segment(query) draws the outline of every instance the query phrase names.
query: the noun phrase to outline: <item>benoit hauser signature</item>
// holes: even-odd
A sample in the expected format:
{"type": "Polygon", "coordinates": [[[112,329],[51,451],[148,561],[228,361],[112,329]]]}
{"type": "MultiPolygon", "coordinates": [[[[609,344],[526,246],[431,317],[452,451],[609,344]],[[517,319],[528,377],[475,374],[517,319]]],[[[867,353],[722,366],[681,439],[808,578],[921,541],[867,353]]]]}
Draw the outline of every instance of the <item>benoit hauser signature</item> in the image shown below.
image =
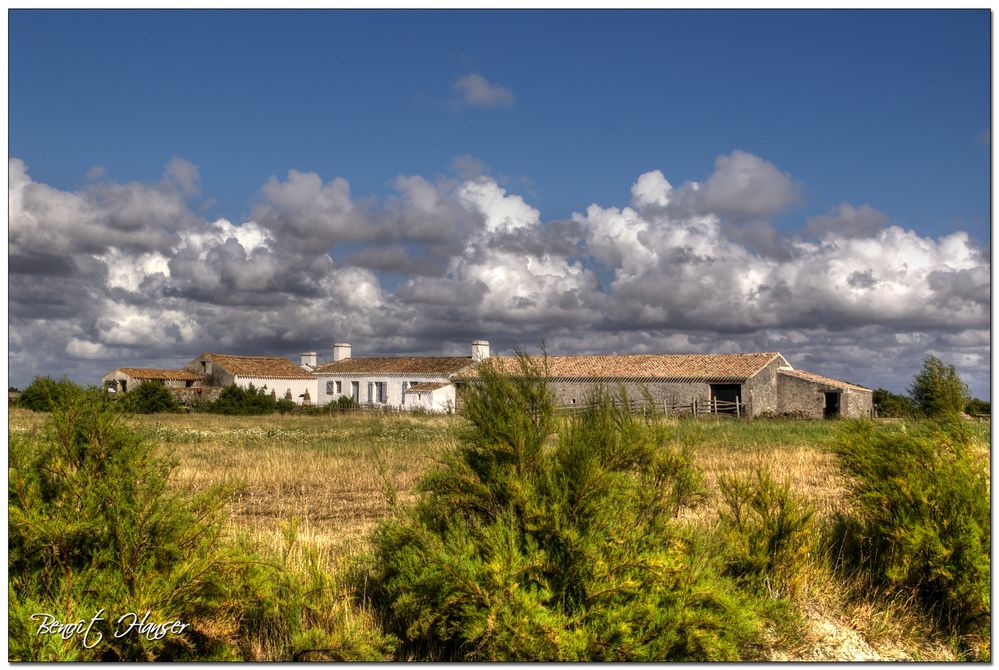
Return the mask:
{"type": "MultiPolygon", "coordinates": [[[[64,641],[81,635],[84,648],[90,649],[96,646],[103,638],[103,633],[94,629],[94,625],[98,622],[107,620],[102,616],[105,611],[102,607],[89,621],[83,619],[74,622],[62,623],[54,615],[46,613],[36,613],[31,615],[32,620],[41,619],[36,635],[59,635],[64,641]]],[[[158,640],[168,635],[181,634],[190,624],[173,621],[158,623],[149,621],[150,614],[148,610],[141,618],[134,612],[125,613],[115,621],[114,638],[121,638],[132,633],[140,634],[149,640],[158,640]]]]}

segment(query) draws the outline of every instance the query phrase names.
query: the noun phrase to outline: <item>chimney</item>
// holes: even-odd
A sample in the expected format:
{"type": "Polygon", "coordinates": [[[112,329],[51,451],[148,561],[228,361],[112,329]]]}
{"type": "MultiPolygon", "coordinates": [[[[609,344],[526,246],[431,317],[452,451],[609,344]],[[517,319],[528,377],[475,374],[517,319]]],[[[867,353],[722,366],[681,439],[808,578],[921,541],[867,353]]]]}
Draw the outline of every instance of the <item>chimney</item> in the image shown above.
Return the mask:
{"type": "Polygon", "coordinates": [[[338,342],[333,344],[333,362],[349,359],[351,356],[351,345],[347,343],[338,342]]]}
{"type": "Polygon", "coordinates": [[[317,365],[317,352],[304,352],[300,354],[301,358],[301,367],[315,368],[317,365]]]}
{"type": "Polygon", "coordinates": [[[472,361],[479,362],[484,360],[490,357],[489,348],[489,342],[485,340],[476,340],[472,342],[472,361]]]}

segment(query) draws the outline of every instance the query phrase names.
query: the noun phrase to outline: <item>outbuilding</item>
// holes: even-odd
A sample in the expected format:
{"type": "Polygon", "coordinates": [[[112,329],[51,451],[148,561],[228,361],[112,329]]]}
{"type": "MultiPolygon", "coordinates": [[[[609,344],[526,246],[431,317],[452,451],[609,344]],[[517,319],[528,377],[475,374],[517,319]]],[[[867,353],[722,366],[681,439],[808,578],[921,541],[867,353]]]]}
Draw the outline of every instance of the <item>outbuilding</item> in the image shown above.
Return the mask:
{"type": "Polygon", "coordinates": [[[185,370],[176,370],[148,368],[118,367],[102,376],[102,387],[110,393],[123,393],[133,390],[143,383],[151,381],[162,382],[167,388],[189,388],[201,385],[201,376],[185,370]]]}
{"type": "MultiPolygon", "coordinates": [[[[778,352],[709,354],[572,355],[539,357],[534,360],[541,367],[557,405],[567,408],[585,403],[598,388],[615,393],[623,391],[630,402],[637,404],[651,403],[659,410],[669,413],[711,413],[756,416],[770,415],[803,416],[822,418],[871,416],[872,392],[864,387],[797,370],[778,352]]],[[[492,357],[488,363],[507,373],[518,374],[521,366],[516,356],[492,357]]],[[[478,376],[475,369],[461,375],[466,382],[474,381],[478,376]]]]}
{"type": "Polygon", "coordinates": [[[289,399],[299,404],[314,404],[316,389],[316,376],[290,360],[282,357],[236,355],[213,353],[205,353],[190,361],[183,370],[198,376],[205,387],[226,387],[234,384],[242,388],[247,388],[252,385],[256,389],[264,388],[275,395],[276,399],[289,399]]]}

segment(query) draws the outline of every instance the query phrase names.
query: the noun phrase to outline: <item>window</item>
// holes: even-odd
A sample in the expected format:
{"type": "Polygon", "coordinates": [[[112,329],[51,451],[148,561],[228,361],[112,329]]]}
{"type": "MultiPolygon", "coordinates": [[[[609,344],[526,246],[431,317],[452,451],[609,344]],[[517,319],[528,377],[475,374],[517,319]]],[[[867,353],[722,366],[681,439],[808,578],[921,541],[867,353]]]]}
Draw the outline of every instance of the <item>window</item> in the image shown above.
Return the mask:
{"type": "Polygon", "coordinates": [[[401,404],[405,404],[406,398],[406,392],[409,385],[409,383],[407,382],[402,382],[402,387],[401,404]]]}
{"type": "Polygon", "coordinates": [[[374,386],[373,382],[369,382],[367,386],[367,402],[372,404],[373,400],[374,386]]]}
{"type": "Polygon", "coordinates": [[[342,382],[340,381],[336,381],[335,384],[335,390],[337,394],[342,394],[342,382]]]}
{"type": "Polygon", "coordinates": [[[334,392],[334,382],[330,381],[326,381],[326,394],[331,396],[334,392]]]}
{"type": "Polygon", "coordinates": [[[360,403],[360,398],[359,381],[351,381],[351,396],[355,403],[360,403]]]}

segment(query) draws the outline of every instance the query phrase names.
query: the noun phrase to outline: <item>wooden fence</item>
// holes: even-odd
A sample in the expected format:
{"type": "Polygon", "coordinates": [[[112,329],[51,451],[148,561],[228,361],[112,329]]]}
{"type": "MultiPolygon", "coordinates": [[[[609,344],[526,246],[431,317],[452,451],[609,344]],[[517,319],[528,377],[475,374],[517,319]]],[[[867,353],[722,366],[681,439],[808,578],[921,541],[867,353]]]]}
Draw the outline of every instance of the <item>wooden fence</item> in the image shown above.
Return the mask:
{"type": "MultiPolygon", "coordinates": [[[[749,416],[748,406],[738,398],[734,401],[726,401],[715,398],[707,399],[695,399],[687,403],[673,401],[661,402],[654,402],[643,399],[630,399],[628,404],[632,412],[643,414],[659,414],[665,416],[701,416],[714,415],[720,417],[743,418],[749,416]]],[[[560,411],[570,412],[584,410],[586,404],[570,404],[557,406],[560,411]]]]}

